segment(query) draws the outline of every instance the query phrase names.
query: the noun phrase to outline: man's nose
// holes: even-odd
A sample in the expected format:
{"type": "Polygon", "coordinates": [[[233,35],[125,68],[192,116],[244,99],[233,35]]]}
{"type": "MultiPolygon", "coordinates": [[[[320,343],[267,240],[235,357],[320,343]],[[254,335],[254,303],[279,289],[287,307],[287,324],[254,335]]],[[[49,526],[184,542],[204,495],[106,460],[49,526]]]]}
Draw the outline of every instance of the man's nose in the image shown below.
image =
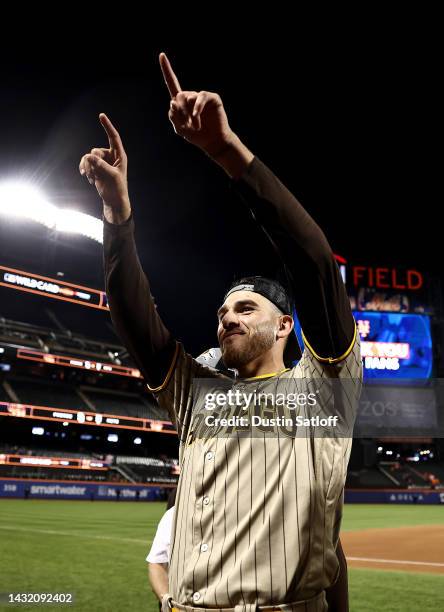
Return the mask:
{"type": "Polygon", "coordinates": [[[234,312],[233,311],[229,311],[225,313],[225,314],[222,321],[222,326],[223,324],[224,329],[228,329],[239,326],[239,319],[238,315],[234,312]]]}

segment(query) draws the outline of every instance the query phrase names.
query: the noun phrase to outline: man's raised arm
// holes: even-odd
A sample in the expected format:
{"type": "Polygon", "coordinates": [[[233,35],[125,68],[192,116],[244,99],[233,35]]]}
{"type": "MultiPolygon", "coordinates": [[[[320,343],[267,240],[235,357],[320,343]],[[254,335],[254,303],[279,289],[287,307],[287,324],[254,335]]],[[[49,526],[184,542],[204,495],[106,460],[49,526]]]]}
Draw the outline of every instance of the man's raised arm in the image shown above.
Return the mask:
{"type": "Polygon", "coordinates": [[[89,182],[95,186],[103,202],[104,244],[103,242],[105,286],[113,324],[119,336],[143,374],[150,388],[155,389],[163,384],[172,368],[176,349],[176,343],[158,315],[150,290],[149,283],[143,271],[138,257],[134,236],[134,224],[127,187],[127,157],[119,134],[106,115],[100,114],[100,121],[108,136],[109,148],[95,148],[82,157],[79,167],[80,173],[86,176],[89,182]]]}
{"type": "Polygon", "coordinates": [[[171,97],[169,117],[177,134],[198,147],[223,168],[233,180],[235,188],[243,198],[276,250],[288,273],[297,313],[303,329],[306,343],[317,358],[322,361],[333,363],[345,357],[353,345],[356,335],[356,328],[346,291],[333,254],[323,232],[299,202],[279,180],[240,140],[230,127],[221,99],[218,94],[204,91],[183,91],[166,55],[160,54],[160,65],[171,97]]]}

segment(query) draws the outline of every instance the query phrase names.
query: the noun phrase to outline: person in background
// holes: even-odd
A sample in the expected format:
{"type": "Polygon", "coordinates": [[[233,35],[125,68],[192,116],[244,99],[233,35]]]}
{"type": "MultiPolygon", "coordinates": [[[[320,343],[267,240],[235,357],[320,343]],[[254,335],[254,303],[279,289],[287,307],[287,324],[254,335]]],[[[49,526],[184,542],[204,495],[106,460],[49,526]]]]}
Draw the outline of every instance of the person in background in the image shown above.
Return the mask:
{"type": "Polygon", "coordinates": [[[170,553],[171,532],[172,528],[175,505],[176,487],[171,492],[168,498],[167,509],[159,522],[155,536],[149,553],[145,560],[148,562],[148,575],[152,590],[159,600],[159,611],[161,608],[161,601],[164,594],[168,592],[168,572],[170,553]]]}

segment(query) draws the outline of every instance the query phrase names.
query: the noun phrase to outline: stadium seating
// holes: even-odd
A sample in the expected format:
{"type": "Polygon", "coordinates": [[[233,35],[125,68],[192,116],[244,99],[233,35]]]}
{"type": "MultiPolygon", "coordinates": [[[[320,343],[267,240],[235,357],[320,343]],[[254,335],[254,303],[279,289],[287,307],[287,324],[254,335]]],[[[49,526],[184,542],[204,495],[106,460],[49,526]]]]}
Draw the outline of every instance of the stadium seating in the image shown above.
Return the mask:
{"type": "Polygon", "coordinates": [[[55,381],[49,381],[27,378],[10,378],[8,381],[21,403],[59,408],[63,408],[77,410],[89,410],[88,406],[85,404],[74,386],[59,383],[55,381]]]}
{"type": "Polygon", "coordinates": [[[94,459],[105,460],[100,457],[94,456],[89,453],[81,452],[65,451],[35,447],[31,448],[17,445],[10,445],[2,443],[0,445],[0,454],[25,455],[43,457],[60,457],[69,456],[70,458],[83,459],[94,459]]]}
{"type": "Polygon", "coordinates": [[[3,402],[10,402],[11,400],[8,395],[2,384],[0,384],[0,401],[3,402]]]}
{"type": "Polygon", "coordinates": [[[155,482],[164,483],[177,483],[177,473],[178,461],[174,459],[164,459],[136,457],[127,457],[117,456],[115,462],[117,467],[122,468],[135,482],[146,483],[151,483],[155,482]]]}
{"type": "Polygon", "coordinates": [[[359,470],[360,471],[349,471],[347,476],[346,487],[349,488],[396,488],[396,484],[392,481],[384,474],[379,471],[376,467],[359,470]]]}
{"type": "Polygon", "coordinates": [[[427,474],[432,474],[439,479],[441,486],[444,486],[444,467],[443,465],[433,461],[428,461],[415,467],[411,469],[423,478],[423,479],[427,479],[427,474]]]}
{"type": "Polygon", "coordinates": [[[145,418],[169,420],[165,412],[161,411],[153,401],[144,400],[140,397],[134,394],[119,394],[110,390],[96,390],[89,388],[81,387],[82,391],[95,407],[97,412],[108,413],[125,416],[132,416],[140,418],[145,418]]]}

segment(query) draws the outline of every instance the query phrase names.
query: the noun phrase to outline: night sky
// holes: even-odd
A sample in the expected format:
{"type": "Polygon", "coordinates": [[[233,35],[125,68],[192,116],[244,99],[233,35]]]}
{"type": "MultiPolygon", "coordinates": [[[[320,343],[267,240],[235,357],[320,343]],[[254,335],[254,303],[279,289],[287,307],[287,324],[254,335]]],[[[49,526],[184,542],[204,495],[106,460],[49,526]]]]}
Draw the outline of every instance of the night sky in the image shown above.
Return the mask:
{"type": "MultiPolygon", "coordinates": [[[[23,177],[36,183],[54,203],[101,217],[101,203],[93,188],[78,172],[79,159],[94,146],[106,146],[107,139],[98,121],[98,112],[106,112],[119,130],[129,158],[129,189],[136,222],[139,253],[162,316],[175,335],[195,354],[216,342],[216,312],[226,288],[236,275],[275,273],[276,263],[270,247],[240,202],[230,192],[228,177],[199,151],[175,135],[167,117],[169,98],[158,67],[158,52],[166,51],[185,89],[206,89],[221,94],[233,130],[291,189],[324,230],[335,252],[360,265],[409,266],[441,276],[439,202],[434,187],[438,170],[435,142],[438,119],[438,84],[432,39],[420,49],[408,32],[392,41],[389,32],[364,35],[358,29],[346,39],[332,34],[329,40],[313,25],[308,33],[300,23],[292,39],[257,36],[254,41],[237,42],[235,34],[207,36],[205,42],[192,38],[135,36],[122,48],[99,36],[96,44],[80,36],[72,43],[60,33],[49,52],[33,45],[28,49],[7,47],[3,53],[2,93],[0,100],[0,179],[23,177]]],[[[50,276],[62,271],[66,280],[103,289],[101,246],[84,238],[61,236],[50,242],[48,231],[32,223],[20,224],[0,218],[0,263],[50,276]]],[[[85,320],[71,324],[76,332],[94,333],[94,321],[81,308],[85,320]]]]}

